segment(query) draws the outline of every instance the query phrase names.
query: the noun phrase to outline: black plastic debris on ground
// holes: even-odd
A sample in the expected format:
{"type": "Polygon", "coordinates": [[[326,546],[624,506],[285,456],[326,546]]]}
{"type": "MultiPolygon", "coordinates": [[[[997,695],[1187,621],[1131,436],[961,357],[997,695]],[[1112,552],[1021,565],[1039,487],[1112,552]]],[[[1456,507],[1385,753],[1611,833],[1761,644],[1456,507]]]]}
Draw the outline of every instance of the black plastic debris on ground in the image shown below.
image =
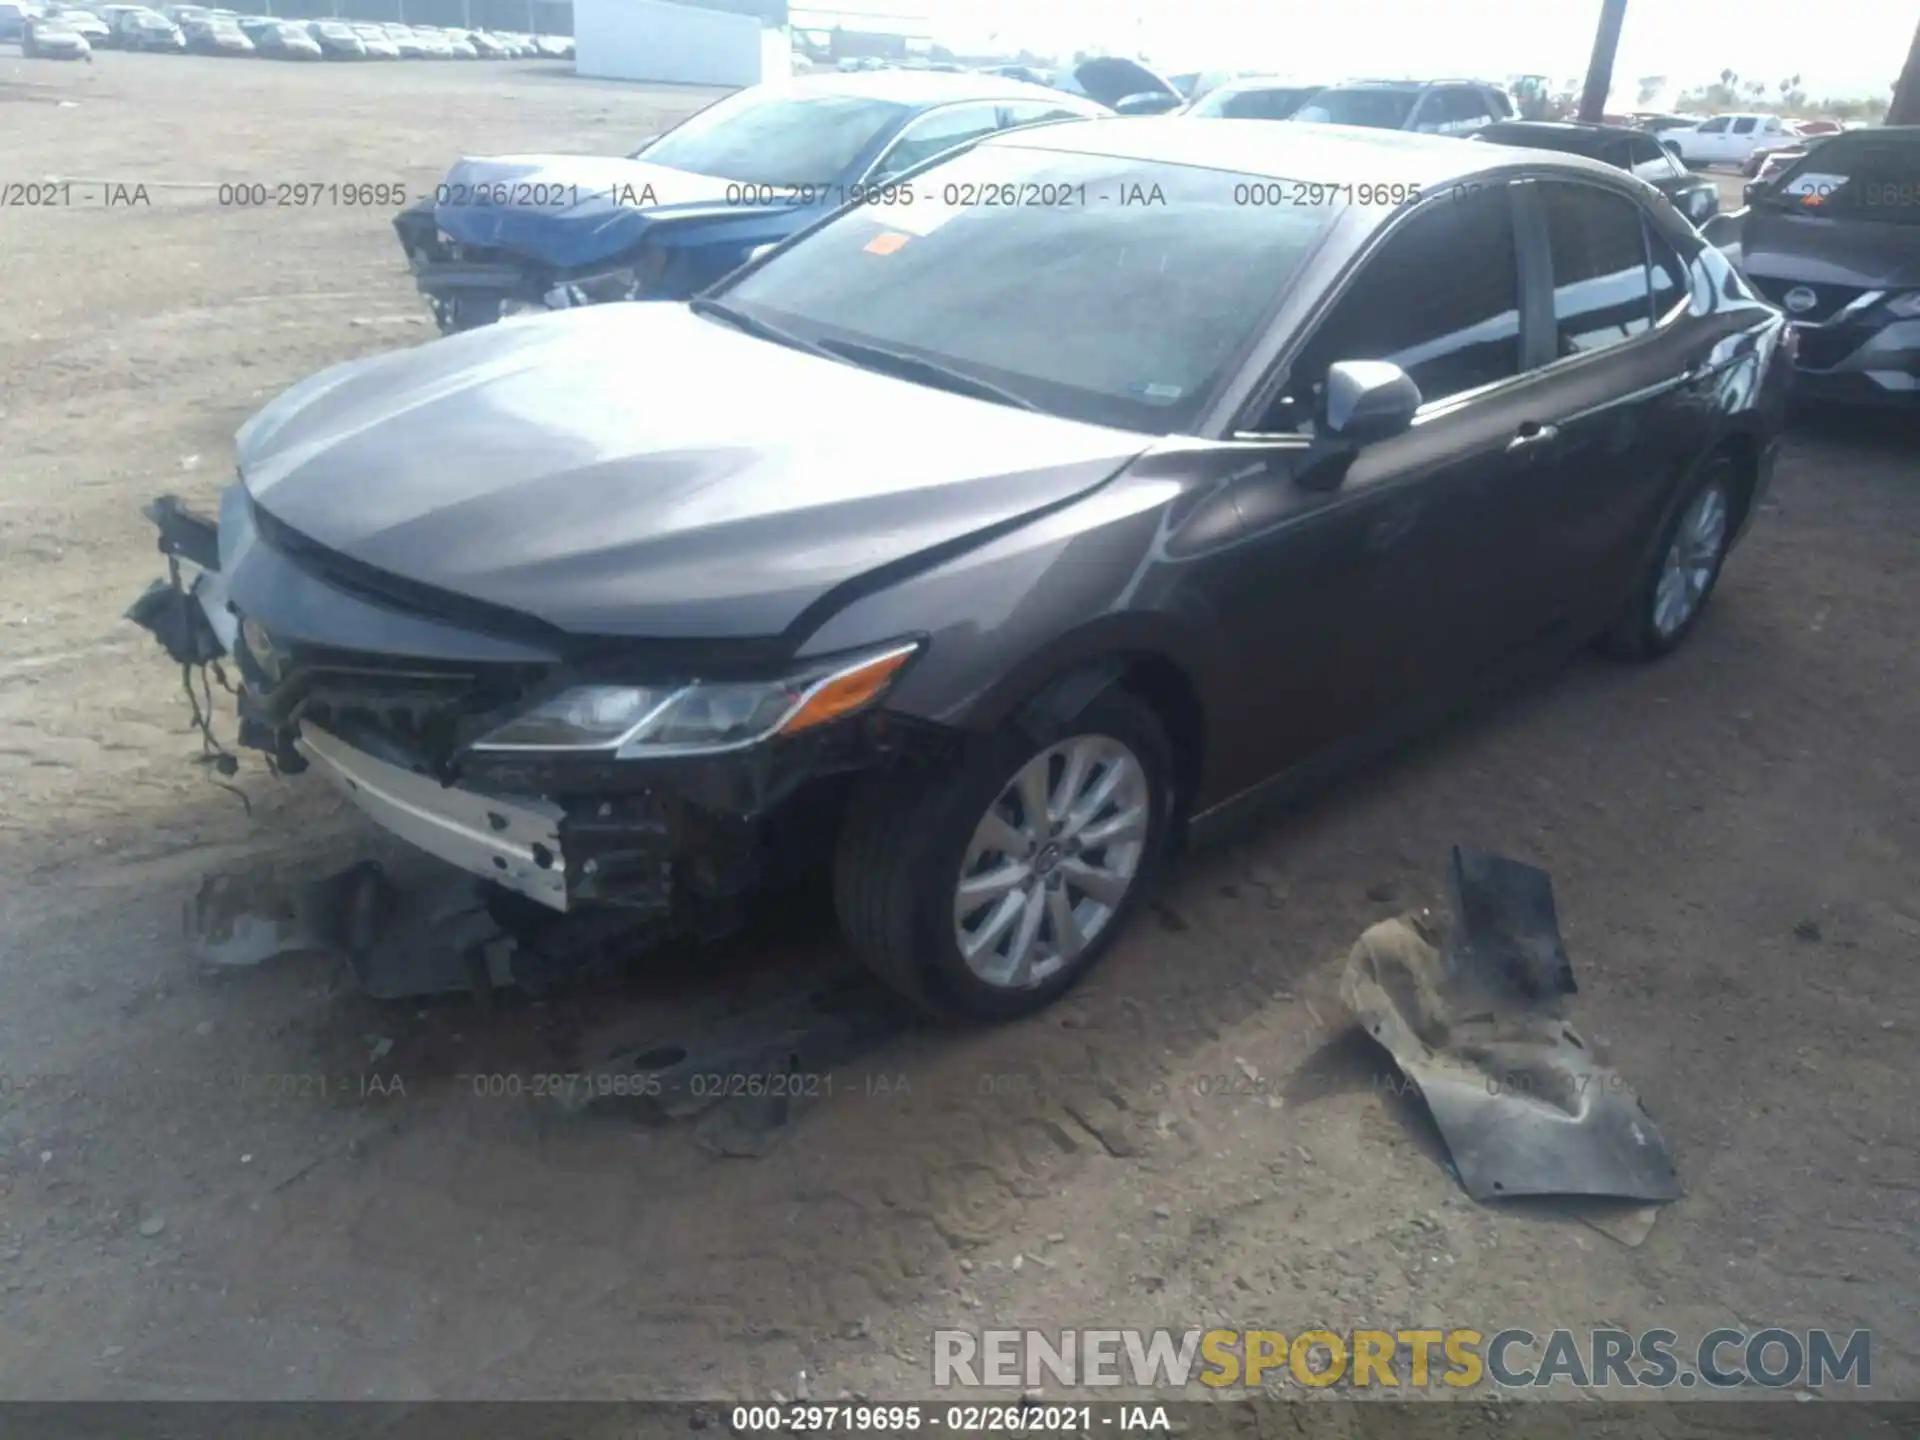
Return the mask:
{"type": "Polygon", "coordinates": [[[1455,848],[1449,868],[1455,920],[1444,934],[1423,914],[1373,925],[1355,943],[1342,979],[1342,996],[1362,1025],[1419,1088],[1466,1190],[1477,1200],[1531,1196],[1589,1196],[1655,1202],[1677,1199],[1683,1191],[1663,1137],[1642,1103],[1618,1073],[1600,1062],[1564,1014],[1565,999],[1577,990],[1558,924],[1549,875],[1512,859],[1455,848]]]}
{"type": "Polygon", "coordinates": [[[696,1118],[696,1140],[715,1154],[753,1157],[765,1153],[797,1114],[833,1095],[832,1073],[903,1033],[911,1024],[892,999],[860,973],[800,984],[732,1015],[691,1015],[608,1051],[592,1069],[571,1108],[591,1112],[622,1113],[661,1124],[696,1118]]]}
{"type": "MultiPolygon", "coordinates": [[[[185,908],[188,939],[204,966],[244,970],[283,956],[324,953],[346,963],[363,994],[377,1001],[466,993],[482,1003],[508,987],[538,996],[553,984],[592,976],[648,950],[657,928],[614,912],[554,917],[552,924],[529,924],[521,909],[501,905],[485,884],[436,861],[411,856],[397,868],[367,859],[316,879],[268,874],[211,876],[185,908]]],[[[583,1083],[553,1097],[560,1109],[656,1124],[692,1123],[696,1142],[720,1156],[759,1156],[774,1147],[797,1116],[834,1093],[834,1070],[870,1053],[915,1023],[877,983],[836,953],[794,954],[774,984],[740,1004],[714,992],[650,1007],[622,1036],[588,1044],[579,1069],[583,1083]]]]}

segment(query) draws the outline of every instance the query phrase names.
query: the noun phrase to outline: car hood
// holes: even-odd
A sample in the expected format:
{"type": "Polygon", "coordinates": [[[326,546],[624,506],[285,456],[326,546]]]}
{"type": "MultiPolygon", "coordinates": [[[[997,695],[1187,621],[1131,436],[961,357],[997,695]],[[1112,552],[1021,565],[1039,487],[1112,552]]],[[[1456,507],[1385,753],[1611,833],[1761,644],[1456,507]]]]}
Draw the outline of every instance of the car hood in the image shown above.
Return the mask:
{"type": "Polygon", "coordinates": [[[1094,57],[1080,63],[1072,71],[1072,79],[1081,91],[1093,100],[1110,107],[1133,94],[1164,93],[1180,99],[1185,98],[1177,86],[1140,63],[1123,57],[1094,57]]]}
{"type": "Polygon", "coordinates": [[[1859,220],[1817,218],[1756,204],[1746,210],[1740,236],[1740,266],[1756,277],[1874,289],[1920,288],[1920,226],[1859,220]]]}
{"type": "Polygon", "coordinates": [[[661,220],[709,212],[717,218],[738,218],[769,210],[796,210],[795,206],[758,207],[726,203],[734,182],[629,158],[582,155],[521,155],[464,159],[452,168],[438,190],[434,216],[439,229],[458,244],[506,251],[566,269],[610,259],[633,248],[651,226],[661,220]]]}
{"type": "Polygon", "coordinates": [[[975,538],[1100,485],[1147,445],[1144,436],[1059,419],[901,381],[746,336],[670,302],[638,302],[585,307],[504,322],[332,369],[294,386],[245,424],[236,441],[247,490],[268,515],[321,547],[402,580],[530,615],[574,634],[684,638],[775,637],[848,581],[975,538]]]}

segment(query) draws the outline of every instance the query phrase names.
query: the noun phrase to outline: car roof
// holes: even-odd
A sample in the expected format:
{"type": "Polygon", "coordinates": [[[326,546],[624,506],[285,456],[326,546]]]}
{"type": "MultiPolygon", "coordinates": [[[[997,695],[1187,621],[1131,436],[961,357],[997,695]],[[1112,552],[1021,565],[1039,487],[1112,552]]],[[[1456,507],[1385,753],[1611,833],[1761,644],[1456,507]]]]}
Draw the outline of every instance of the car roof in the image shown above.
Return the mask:
{"type": "Polygon", "coordinates": [[[775,83],[795,92],[860,96],[919,107],[974,100],[1031,99],[1040,98],[1056,100],[1070,93],[1001,75],[924,70],[886,69],[854,72],[826,71],[775,83]]]}
{"type": "Polygon", "coordinates": [[[1271,178],[1343,186],[1362,176],[1372,182],[1417,183],[1427,190],[1465,176],[1518,163],[1544,163],[1612,178],[1612,168],[1581,156],[1507,146],[1493,147],[1450,136],[1327,124],[1246,119],[1209,119],[1204,125],[1178,116],[1117,117],[1058,122],[1032,129],[1003,132],[982,142],[983,147],[1038,148],[1199,167],[1271,178]]]}

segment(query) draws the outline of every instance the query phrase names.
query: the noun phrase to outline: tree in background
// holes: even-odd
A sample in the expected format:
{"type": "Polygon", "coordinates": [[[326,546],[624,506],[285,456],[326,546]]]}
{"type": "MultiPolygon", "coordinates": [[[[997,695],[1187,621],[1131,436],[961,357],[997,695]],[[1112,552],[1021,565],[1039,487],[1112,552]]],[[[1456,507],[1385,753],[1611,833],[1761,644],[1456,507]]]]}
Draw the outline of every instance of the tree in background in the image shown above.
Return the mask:
{"type": "Polygon", "coordinates": [[[1920,26],[1917,27],[1902,74],[1896,82],[1893,100],[1886,117],[1886,124],[1920,124],[1920,26]]]}
{"type": "Polygon", "coordinates": [[[1642,76],[1636,81],[1637,91],[1636,105],[1643,108],[1649,105],[1668,87],[1668,77],[1661,75],[1642,76]]]}

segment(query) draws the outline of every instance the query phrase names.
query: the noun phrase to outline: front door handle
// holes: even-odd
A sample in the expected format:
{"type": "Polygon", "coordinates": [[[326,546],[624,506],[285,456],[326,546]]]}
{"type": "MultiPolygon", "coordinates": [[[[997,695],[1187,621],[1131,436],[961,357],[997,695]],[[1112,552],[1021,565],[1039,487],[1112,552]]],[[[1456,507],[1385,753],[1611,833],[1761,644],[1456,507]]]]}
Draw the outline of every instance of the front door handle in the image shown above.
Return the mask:
{"type": "Polygon", "coordinates": [[[1559,428],[1554,425],[1529,421],[1522,424],[1506,447],[1509,454],[1548,444],[1559,438],[1559,428]]]}

